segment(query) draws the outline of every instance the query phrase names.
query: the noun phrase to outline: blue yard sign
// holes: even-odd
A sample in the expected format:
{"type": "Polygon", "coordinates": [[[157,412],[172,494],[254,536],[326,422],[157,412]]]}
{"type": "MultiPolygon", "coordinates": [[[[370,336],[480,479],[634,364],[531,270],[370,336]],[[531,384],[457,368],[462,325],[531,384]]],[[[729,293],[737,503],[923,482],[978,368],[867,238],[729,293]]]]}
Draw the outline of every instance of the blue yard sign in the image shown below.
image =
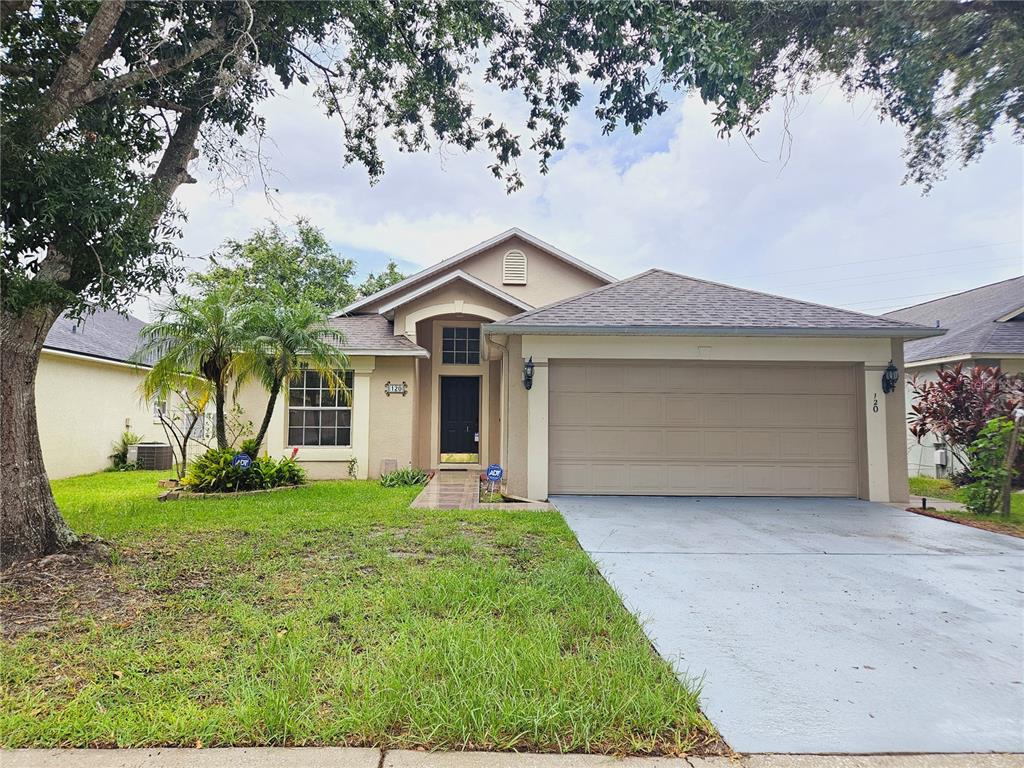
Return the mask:
{"type": "Polygon", "coordinates": [[[498,482],[502,479],[504,472],[501,466],[497,464],[492,464],[486,468],[486,476],[489,481],[493,483],[498,482]]]}
{"type": "Polygon", "coordinates": [[[248,470],[252,464],[252,460],[250,456],[245,453],[239,453],[233,457],[232,462],[233,465],[243,470],[248,470]]]}

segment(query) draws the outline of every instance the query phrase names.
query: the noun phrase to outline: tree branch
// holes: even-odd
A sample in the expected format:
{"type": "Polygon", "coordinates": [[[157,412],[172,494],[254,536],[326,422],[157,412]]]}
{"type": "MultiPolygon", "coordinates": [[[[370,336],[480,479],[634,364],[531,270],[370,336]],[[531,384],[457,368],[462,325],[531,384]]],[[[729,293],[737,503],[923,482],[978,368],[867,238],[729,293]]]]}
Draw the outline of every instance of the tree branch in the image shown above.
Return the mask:
{"type": "Polygon", "coordinates": [[[89,81],[104,49],[125,7],[125,0],[103,0],[77,47],[60,67],[49,89],[43,97],[32,128],[33,135],[38,139],[44,138],[58,125],[70,116],[74,109],[84,103],[75,97],[89,81]]]}
{"type": "Polygon", "coordinates": [[[203,39],[186,52],[131,71],[123,75],[105,80],[90,83],[81,90],[74,106],[80,106],[149,81],[160,78],[169,73],[187,66],[220,47],[225,41],[225,35],[222,27],[219,31],[203,39]]]}
{"type": "Polygon", "coordinates": [[[205,114],[197,110],[182,113],[151,181],[155,196],[143,214],[147,219],[149,228],[154,227],[162,216],[170,199],[181,184],[195,183],[195,179],[188,172],[188,164],[197,154],[195,146],[205,114]]]}

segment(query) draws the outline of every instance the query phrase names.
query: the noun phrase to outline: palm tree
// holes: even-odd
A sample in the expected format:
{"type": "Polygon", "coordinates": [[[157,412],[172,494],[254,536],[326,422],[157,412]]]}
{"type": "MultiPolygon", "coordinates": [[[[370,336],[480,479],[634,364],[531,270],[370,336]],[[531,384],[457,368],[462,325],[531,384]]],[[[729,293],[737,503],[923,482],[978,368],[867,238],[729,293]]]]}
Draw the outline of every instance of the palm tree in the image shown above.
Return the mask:
{"type": "Polygon", "coordinates": [[[145,326],[140,334],[140,346],[135,358],[137,362],[156,360],[143,385],[144,390],[154,392],[168,389],[179,383],[183,374],[198,375],[209,382],[213,390],[216,414],[216,435],[218,448],[228,448],[225,420],[225,406],[227,385],[253,344],[248,332],[249,307],[236,303],[232,294],[216,291],[197,298],[185,295],[176,296],[171,303],[160,310],[155,321],[145,326]]]}
{"type": "Polygon", "coordinates": [[[280,392],[289,380],[301,370],[308,369],[318,373],[332,392],[336,390],[346,397],[345,379],[338,373],[348,368],[348,358],[339,348],[343,335],[327,325],[323,310],[308,302],[290,303],[283,300],[276,304],[262,303],[252,305],[247,314],[247,326],[251,336],[247,351],[238,357],[236,388],[250,378],[258,381],[270,392],[267,407],[255,441],[254,453],[258,453],[267,432],[280,392]]]}

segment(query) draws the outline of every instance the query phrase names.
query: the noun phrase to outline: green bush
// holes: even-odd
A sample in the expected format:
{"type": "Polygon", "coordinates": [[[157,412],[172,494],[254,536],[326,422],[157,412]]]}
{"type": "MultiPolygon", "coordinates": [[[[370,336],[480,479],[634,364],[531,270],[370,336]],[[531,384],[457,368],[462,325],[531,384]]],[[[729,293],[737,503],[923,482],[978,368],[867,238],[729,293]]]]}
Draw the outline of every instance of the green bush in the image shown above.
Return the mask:
{"type": "Polygon", "coordinates": [[[128,463],[127,457],[129,446],[141,442],[143,438],[129,430],[125,430],[113,445],[113,451],[109,456],[111,463],[111,469],[119,471],[127,471],[136,469],[135,463],[128,463]]]}
{"type": "Polygon", "coordinates": [[[973,482],[963,488],[962,495],[967,509],[977,514],[991,514],[998,508],[1007,475],[1006,461],[1009,444],[1014,428],[1013,421],[1006,417],[999,417],[989,420],[981,431],[978,438],[969,446],[968,451],[973,482]]]}
{"type": "Polygon", "coordinates": [[[405,467],[385,474],[380,477],[380,483],[383,487],[394,488],[392,487],[413,486],[422,485],[426,483],[428,479],[428,473],[423,470],[410,467],[405,467]]]}
{"type": "Polygon", "coordinates": [[[239,448],[240,452],[245,453],[255,459],[258,452],[258,447],[255,438],[248,438],[250,439],[243,440],[239,448]]]}
{"type": "Polygon", "coordinates": [[[306,480],[306,473],[291,457],[278,461],[266,456],[254,459],[247,470],[233,464],[233,459],[240,452],[233,449],[211,449],[191,462],[183,482],[185,489],[195,492],[230,492],[266,489],[303,484],[306,480]]]}

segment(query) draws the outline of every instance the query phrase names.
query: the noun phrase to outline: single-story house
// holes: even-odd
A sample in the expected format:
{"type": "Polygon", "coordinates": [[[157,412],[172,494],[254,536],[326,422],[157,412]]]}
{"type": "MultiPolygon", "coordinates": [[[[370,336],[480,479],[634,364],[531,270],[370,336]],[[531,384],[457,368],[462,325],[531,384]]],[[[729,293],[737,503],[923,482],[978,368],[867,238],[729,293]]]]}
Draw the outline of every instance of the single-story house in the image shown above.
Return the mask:
{"type": "Polygon", "coordinates": [[[138,434],[146,441],[167,442],[153,406],[142,399],[139,387],[148,369],[130,362],[138,344],[139,333],[144,324],[141,320],[109,311],[99,311],[79,321],[62,314],[48,333],[40,358],[35,387],[38,426],[44,462],[48,476],[52,479],[99,471],[109,467],[112,447],[126,429],[138,434]]]}
{"type": "MultiPolygon", "coordinates": [[[[907,409],[909,413],[913,397],[910,376],[916,376],[923,381],[934,380],[940,367],[949,367],[960,362],[965,368],[979,365],[998,366],[1007,374],[1024,374],[1024,275],[887,313],[885,318],[944,329],[944,336],[908,340],[905,346],[905,364],[908,375],[906,385],[907,409]]],[[[919,439],[908,432],[908,470],[911,475],[943,476],[958,467],[954,458],[937,435],[919,439]]]]}
{"type": "MultiPolygon", "coordinates": [[[[887,369],[902,374],[904,341],[940,336],[944,331],[896,319],[876,317],[719,284],[655,269],[620,281],[522,230],[511,229],[348,306],[330,321],[343,334],[351,368],[351,399],[338,400],[309,371],[279,403],[266,443],[270,455],[285,455],[298,446],[300,460],[314,478],[372,477],[393,466],[478,469],[497,462],[506,469],[511,492],[538,500],[557,494],[766,495],[851,496],[880,501],[907,499],[905,408],[902,393],[886,394],[882,379],[887,369]]],[[[239,397],[251,415],[261,413],[266,394],[249,389],[239,397]]]]}

